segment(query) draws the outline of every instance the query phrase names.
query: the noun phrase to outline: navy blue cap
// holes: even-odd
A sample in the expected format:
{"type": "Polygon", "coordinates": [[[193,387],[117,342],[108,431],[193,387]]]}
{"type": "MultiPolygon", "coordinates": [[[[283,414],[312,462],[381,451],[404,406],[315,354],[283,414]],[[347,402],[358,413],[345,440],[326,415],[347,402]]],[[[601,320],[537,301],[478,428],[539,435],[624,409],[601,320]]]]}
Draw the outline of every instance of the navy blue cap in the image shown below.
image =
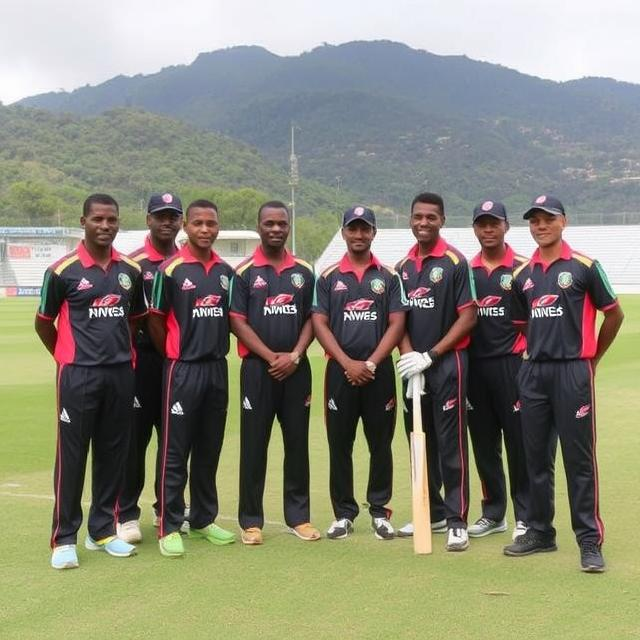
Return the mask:
{"type": "Polygon", "coordinates": [[[162,194],[152,194],[149,200],[147,210],[148,214],[152,214],[167,210],[172,210],[180,214],[183,214],[182,204],[180,198],[173,194],[169,193],[162,194]]]}
{"type": "Polygon", "coordinates": [[[361,206],[355,206],[348,209],[343,215],[342,228],[346,227],[355,220],[362,220],[374,228],[376,228],[376,222],[375,215],[372,209],[361,206]]]}
{"type": "Polygon", "coordinates": [[[553,196],[546,194],[542,194],[534,199],[530,207],[523,216],[524,219],[529,219],[535,211],[542,211],[554,215],[566,215],[564,208],[560,200],[553,196]]]}
{"type": "Polygon", "coordinates": [[[486,200],[474,208],[473,213],[473,222],[475,223],[478,218],[485,216],[490,216],[502,220],[507,221],[507,215],[505,207],[501,202],[486,200]]]}

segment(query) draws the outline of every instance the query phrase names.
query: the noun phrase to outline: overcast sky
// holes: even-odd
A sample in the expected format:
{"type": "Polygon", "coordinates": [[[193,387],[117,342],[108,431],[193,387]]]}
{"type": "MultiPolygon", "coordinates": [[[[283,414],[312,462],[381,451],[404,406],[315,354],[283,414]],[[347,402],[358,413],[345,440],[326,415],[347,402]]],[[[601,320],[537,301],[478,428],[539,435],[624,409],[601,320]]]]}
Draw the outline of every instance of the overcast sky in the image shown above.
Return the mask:
{"type": "Polygon", "coordinates": [[[496,63],[547,79],[564,80],[589,76],[605,76],[640,84],[640,46],[637,35],[640,23],[640,3],[636,0],[563,0],[356,0],[279,0],[252,2],[245,0],[101,0],[2,0],[0,15],[0,98],[5,104],[36,93],[60,89],[71,90],[85,84],[97,84],[119,74],[152,73],[172,64],[190,64],[198,53],[241,44],[259,44],[280,55],[295,55],[326,42],[334,45],[353,40],[390,39],[438,54],[464,54],[475,59],[496,63]]]}

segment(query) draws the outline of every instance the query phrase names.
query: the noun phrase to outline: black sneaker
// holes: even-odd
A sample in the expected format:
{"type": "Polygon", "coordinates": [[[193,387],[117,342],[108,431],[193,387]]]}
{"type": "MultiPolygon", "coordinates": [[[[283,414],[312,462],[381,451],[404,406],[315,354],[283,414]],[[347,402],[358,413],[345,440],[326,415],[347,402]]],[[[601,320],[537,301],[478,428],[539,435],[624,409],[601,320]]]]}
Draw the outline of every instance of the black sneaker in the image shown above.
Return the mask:
{"type": "Polygon", "coordinates": [[[388,519],[384,517],[372,517],[372,527],[374,534],[377,539],[384,540],[389,540],[394,538],[395,534],[393,527],[388,519]]]}
{"type": "Polygon", "coordinates": [[[589,540],[580,542],[580,549],[581,569],[583,572],[594,573],[601,573],[605,571],[605,564],[600,547],[596,542],[589,540]]]}
{"type": "Polygon", "coordinates": [[[328,539],[344,539],[353,532],[353,522],[345,517],[340,519],[336,519],[330,526],[326,534],[328,539]]]}
{"type": "Polygon", "coordinates": [[[530,529],[525,533],[517,537],[513,544],[504,547],[503,551],[506,556],[523,556],[535,553],[556,551],[557,548],[554,537],[546,536],[534,530],[530,529]]]}

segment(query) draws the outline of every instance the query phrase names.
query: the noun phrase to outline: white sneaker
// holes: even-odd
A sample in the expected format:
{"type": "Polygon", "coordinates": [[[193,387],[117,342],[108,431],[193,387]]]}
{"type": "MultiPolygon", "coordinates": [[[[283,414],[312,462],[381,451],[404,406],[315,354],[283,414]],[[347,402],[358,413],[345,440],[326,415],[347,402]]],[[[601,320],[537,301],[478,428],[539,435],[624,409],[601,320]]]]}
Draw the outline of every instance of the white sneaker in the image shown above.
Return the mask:
{"type": "Polygon", "coordinates": [[[397,530],[396,535],[399,537],[412,537],[414,532],[413,522],[409,522],[399,529],[397,530]]]}
{"type": "Polygon", "coordinates": [[[118,523],[116,528],[117,530],[117,536],[121,539],[130,544],[136,544],[142,542],[142,535],[139,522],[138,520],[132,520],[122,523],[118,523]]]}
{"type": "MultiPolygon", "coordinates": [[[[447,533],[447,519],[442,519],[442,520],[431,522],[431,533],[447,533]]],[[[413,523],[409,522],[402,527],[396,531],[396,537],[412,537],[414,533],[413,523]]]]}
{"type": "Polygon", "coordinates": [[[334,520],[327,531],[327,538],[332,539],[342,539],[347,537],[353,530],[353,522],[346,518],[341,518],[343,519],[334,520]]]}
{"type": "Polygon", "coordinates": [[[527,532],[528,528],[525,522],[521,521],[517,521],[514,529],[512,535],[512,539],[515,543],[516,538],[522,535],[527,532]]]}
{"type": "Polygon", "coordinates": [[[376,538],[382,540],[388,540],[394,538],[395,534],[393,527],[388,519],[384,517],[372,517],[372,527],[376,538]]]}
{"type": "Polygon", "coordinates": [[[463,528],[449,528],[446,546],[446,551],[465,551],[469,546],[469,542],[467,530],[463,528]]]}
{"type": "Polygon", "coordinates": [[[505,518],[499,521],[484,517],[481,517],[472,525],[468,528],[468,535],[471,537],[483,537],[495,533],[500,533],[506,531],[508,526],[505,518]]]}

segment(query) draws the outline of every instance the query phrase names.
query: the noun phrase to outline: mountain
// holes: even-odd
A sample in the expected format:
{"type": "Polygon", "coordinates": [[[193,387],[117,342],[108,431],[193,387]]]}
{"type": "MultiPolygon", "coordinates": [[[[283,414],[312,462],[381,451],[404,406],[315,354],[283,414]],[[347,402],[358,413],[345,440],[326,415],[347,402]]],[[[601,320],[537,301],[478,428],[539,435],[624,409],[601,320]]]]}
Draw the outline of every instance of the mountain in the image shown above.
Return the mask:
{"type": "Polygon", "coordinates": [[[440,56],[386,40],[320,47],[298,56],[279,57],[260,47],[239,47],[200,54],[192,64],[166,68],[152,75],[119,76],[96,87],[85,86],[70,93],[51,93],[24,99],[23,105],[90,116],[118,106],[133,107],[175,117],[196,126],[228,135],[258,148],[264,156],[286,170],[291,121],[299,128],[296,139],[301,175],[331,186],[337,193],[344,188],[364,202],[405,210],[414,192],[427,188],[444,193],[450,215],[466,216],[476,202],[486,197],[500,198],[512,209],[524,208],[535,193],[549,190],[559,195],[571,211],[590,212],[638,210],[637,183],[640,174],[640,86],[599,77],[560,83],[529,76],[501,66],[472,60],[464,56],[440,56]]]}

